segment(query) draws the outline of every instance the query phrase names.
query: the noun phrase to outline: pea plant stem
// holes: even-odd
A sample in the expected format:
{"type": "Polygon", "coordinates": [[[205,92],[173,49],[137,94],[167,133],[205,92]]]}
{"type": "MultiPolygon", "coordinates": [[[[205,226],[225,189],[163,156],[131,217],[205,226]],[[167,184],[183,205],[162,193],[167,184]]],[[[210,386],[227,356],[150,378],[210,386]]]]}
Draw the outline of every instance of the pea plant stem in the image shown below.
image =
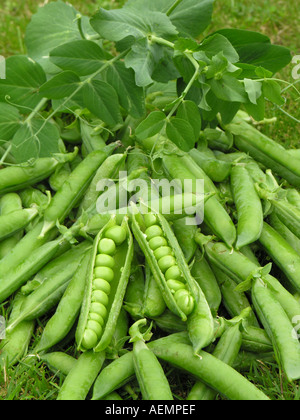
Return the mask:
{"type": "Polygon", "coordinates": [[[170,15],[182,1],[183,0],[176,0],[174,3],[169,9],[166,13],[167,16],[171,16],[170,15]]]}

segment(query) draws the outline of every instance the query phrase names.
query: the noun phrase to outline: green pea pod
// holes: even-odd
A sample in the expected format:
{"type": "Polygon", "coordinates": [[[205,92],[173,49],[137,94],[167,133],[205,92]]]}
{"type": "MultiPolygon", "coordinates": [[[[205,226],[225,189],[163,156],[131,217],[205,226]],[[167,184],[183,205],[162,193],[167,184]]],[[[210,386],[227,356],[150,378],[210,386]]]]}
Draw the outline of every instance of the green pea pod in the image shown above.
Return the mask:
{"type": "Polygon", "coordinates": [[[89,351],[81,354],[77,362],[68,374],[59,392],[57,400],[64,401],[76,401],[85,400],[98,374],[102,367],[105,360],[105,352],[97,352],[89,351]]]}
{"type": "Polygon", "coordinates": [[[300,193],[295,189],[289,188],[287,191],[287,200],[293,205],[299,209],[300,209],[300,193]]]}
{"type": "Polygon", "coordinates": [[[28,187],[36,184],[46,179],[55,171],[57,167],[63,163],[70,162],[76,157],[78,151],[76,148],[73,153],[65,154],[58,154],[50,158],[38,158],[33,164],[13,166],[7,167],[1,170],[0,177],[0,194],[2,195],[14,191],[19,191],[28,187]]]}
{"type": "MultiPolygon", "coordinates": [[[[210,242],[205,246],[206,254],[211,264],[216,266],[230,277],[238,284],[250,279],[262,269],[240,252],[236,251],[230,251],[223,243],[214,243],[210,242]]],[[[268,274],[263,277],[267,283],[272,289],[274,295],[285,311],[292,322],[300,316],[300,306],[299,304],[292,294],[287,291],[276,278],[268,274]]]]}
{"type": "Polygon", "coordinates": [[[97,190],[98,183],[104,180],[109,179],[113,179],[117,178],[120,170],[126,159],[127,155],[125,154],[115,154],[108,157],[102,164],[96,173],[89,186],[83,198],[79,207],[78,214],[80,215],[83,211],[87,211],[91,206],[95,206],[101,192],[97,190]]]}
{"type": "Polygon", "coordinates": [[[296,252],[300,255],[300,240],[278,217],[275,212],[272,212],[270,216],[269,217],[269,222],[272,227],[283,237],[296,252]]]}
{"type": "Polygon", "coordinates": [[[285,200],[275,199],[277,200],[270,200],[271,204],[274,206],[276,214],[281,221],[287,227],[296,235],[296,237],[300,239],[300,211],[297,207],[285,200]]]}
{"type": "Polygon", "coordinates": [[[211,157],[211,155],[201,150],[201,151],[194,148],[188,153],[193,159],[204,171],[208,175],[212,181],[217,182],[223,182],[229,178],[231,170],[231,164],[227,162],[222,161],[215,158],[213,152],[211,157]]]}
{"type": "Polygon", "coordinates": [[[145,287],[145,279],[144,272],[142,266],[138,262],[137,258],[134,258],[133,262],[130,276],[125,296],[124,301],[124,308],[131,316],[135,320],[139,318],[143,317],[143,310],[145,287]]]}
{"type": "Polygon", "coordinates": [[[252,290],[252,295],[254,306],[264,327],[271,338],[282,368],[283,369],[288,380],[292,381],[300,379],[300,344],[294,330],[293,326],[285,312],[280,304],[276,299],[266,283],[262,279],[258,279],[253,283],[252,290]]]}
{"type": "Polygon", "coordinates": [[[171,389],[162,367],[154,354],[148,347],[145,341],[147,338],[147,331],[144,335],[139,331],[140,326],[146,325],[147,321],[146,319],[141,319],[132,326],[129,331],[131,338],[130,342],[133,342],[133,356],[134,368],[144,401],[145,400],[149,401],[154,400],[173,400],[171,389]]]}
{"type": "MultiPolygon", "coordinates": [[[[242,311],[250,306],[250,303],[245,293],[240,291],[236,290],[237,285],[235,281],[230,278],[224,271],[213,265],[211,265],[212,270],[214,273],[221,292],[222,298],[222,302],[226,310],[231,317],[238,316],[242,311]]],[[[258,327],[259,323],[253,311],[247,318],[246,322],[251,325],[258,327]]]]}
{"type": "Polygon", "coordinates": [[[127,218],[124,219],[121,226],[116,223],[115,217],[112,217],[106,226],[99,232],[94,241],[93,249],[86,277],[86,283],[85,294],[78,325],[76,333],[76,340],[78,348],[83,351],[93,349],[97,352],[105,350],[111,342],[122,307],[131,270],[131,265],[133,257],[133,240],[131,232],[129,228],[127,218]],[[118,233],[117,236],[110,234],[115,231],[118,233]]]}
{"type": "Polygon", "coordinates": [[[264,329],[248,325],[242,332],[242,350],[257,353],[268,353],[273,351],[273,346],[271,341],[267,333],[264,329]]]}
{"type": "MultiPolygon", "coordinates": [[[[217,358],[230,366],[232,366],[237,357],[241,347],[242,343],[242,335],[240,329],[240,325],[236,324],[228,329],[221,337],[215,349],[212,354],[217,358]]],[[[202,382],[196,382],[188,396],[186,400],[216,400],[217,392],[210,388],[202,382]]]]}
{"type": "Polygon", "coordinates": [[[264,219],[261,201],[257,193],[253,182],[247,170],[242,166],[237,165],[232,168],[231,175],[231,185],[233,194],[238,216],[237,235],[237,239],[236,248],[239,249],[244,246],[251,244],[258,240],[261,234],[263,227],[263,221],[264,219]]]}
{"type": "MultiPolygon", "coordinates": [[[[204,181],[204,192],[218,194],[218,190],[210,179],[193,160],[190,156],[165,155],[163,158],[163,165],[169,178],[173,180],[178,180],[185,193],[188,192],[196,192],[195,188],[200,179],[204,181]],[[187,183],[188,179],[190,181],[191,185],[187,183]]],[[[212,230],[214,234],[225,242],[230,247],[232,247],[236,239],[236,230],[234,224],[226,210],[219,200],[218,196],[212,197],[204,204],[204,221],[208,227],[212,230]]]]}
{"type": "MultiPolygon", "coordinates": [[[[133,379],[135,375],[133,356],[133,351],[130,351],[115,360],[103,369],[94,383],[92,400],[98,400],[103,399],[107,395],[114,391],[119,389],[133,379]]],[[[163,339],[163,342],[171,346],[179,342],[189,344],[189,339],[185,333],[181,334],[172,334],[163,339]]],[[[148,342],[148,347],[151,348],[162,340],[157,340],[148,342]]]]}
{"type": "Polygon", "coordinates": [[[300,272],[300,256],[279,233],[275,230],[269,225],[264,221],[262,233],[259,239],[259,241],[274,262],[282,271],[295,289],[296,291],[300,292],[300,280],[299,276],[300,272]]]}
{"type": "Polygon", "coordinates": [[[199,250],[195,253],[195,259],[192,266],[191,273],[194,278],[198,283],[204,294],[213,314],[217,314],[219,308],[222,300],[221,292],[215,276],[205,256],[202,256],[199,250]]]}
{"type": "Polygon", "coordinates": [[[115,359],[119,357],[120,352],[122,352],[125,344],[129,338],[128,333],[129,325],[129,321],[127,313],[123,307],[120,313],[112,339],[110,345],[105,349],[106,355],[106,359],[115,359]]]}
{"type": "Polygon", "coordinates": [[[195,254],[197,248],[197,244],[194,240],[194,237],[198,230],[198,226],[192,223],[190,224],[188,223],[190,219],[188,218],[180,218],[182,219],[175,220],[172,225],[175,235],[186,259],[187,263],[190,263],[195,254]]]}
{"type": "Polygon", "coordinates": [[[204,294],[198,284],[192,276],[181,249],[170,225],[162,215],[153,213],[148,213],[144,218],[144,222],[140,223],[140,219],[135,215],[133,217],[132,228],[134,235],[142,250],[143,251],[152,273],[168,308],[177,315],[184,321],[188,321],[187,328],[196,353],[202,348],[206,346],[212,342],[214,338],[214,324],[212,314],[204,294]]]}
{"type": "MultiPolygon", "coordinates": [[[[13,365],[20,361],[24,357],[27,352],[34,331],[35,323],[34,321],[24,321],[13,331],[7,333],[5,339],[1,341],[0,350],[0,366],[4,367],[4,366],[8,367],[13,365]]],[[[9,322],[11,322],[18,317],[24,298],[21,294],[17,294],[14,300],[13,304],[13,308],[10,317],[9,322]]]]}
{"type": "MultiPolygon", "coordinates": [[[[22,202],[20,196],[16,193],[8,193],[0,198],[0,215],[3,216],[8,215],[13,212],[22,210],[22,202]]],[[[23,229],[11,237],[7,239],[0,242],[0,260],[6,256],[17,244],[20,241],[24,234],[23,229]]]]}
{"type": "Polygon", "coordinates": [[[49,184],[52,190],[56,192],[62,187],[63,183],[67,180],[71,173],[71,168],[68,162],[62,166],[57,168],[53,174],[49,177],[49,184]]]}
{"type": "Polygon", "coordinates": [[[39,355],[39,358],[44,362],[45,362],[51,371],[56,374],[62,374],[63,376],[67,376],[77,363],[77,359],[63,352],[50,352],[52,353],[47,353],[39,355]]]}
{"type": "Polygon", "coordinates": [[[90,154],[77,166],[54,196],[44,214],[44,225],[40,237],[42,237],[51,229],[56,226],[57,221],[63,222],[73,208],[83,196],[95,173],[98,168],[113,151],[115,147],[112,145],[104,151],[95,151],[90,154]]]}
{"type": "Polygon", "coordinates": [[[0,241],[12,236],[25,228],[32,220],[36,218],[39,212],[35,207],[30,209],[24,209],[15,211],[9,214],[0,216],[0,241]]]}
{"type": "Polygon", "coordinates": [[[18,317],[13,322],[8,325],[8,330],[13,330],[18,324],[24,320],[31,320],[39,318],[55,306],[61,299],[68,285],[84,255],[90,248],[90,243],[86,241],[78,246],[76,256],[72,264],[69,264],[68,269],[60,272],[56,272],[53,276],[48,278],[28,296],[26,298],[23,303],[18,317]]]}
{"type": "Polygon", "coordinates": [[[170,334],[186,331],[187,330],[187,326],[186,322],[184,322],[177,316],[173,313],[167,309],[166,309],[164,313],[158,317],[157,318],[153,318],[153,320],[160,330],[161,330],[170,334]]]}
{"type": "Polygon", "coordinates": [[[45,209],[49,204],[51,197],[49,197],[49,191],[47,195],[38,189],[31,187],[28,188],[23,190],[19,192],[19,195],[25,208],[31,208],[32,206],[36,206],[40,209],[45,209]]]}
{"type": "Polygon", "coordinates": [[[179,369],[183,370],[191,375],[198,380],[203,382],[216,391],[230,400],[252,401],[257,400],[268,400],[270,399],[253,384],[231,367],[214,356],[202,350],[198,356],[195,356],[193,349],[190,345],[182,343],[178,343],[171,345],[166,340],[163,339],[153,342],[151,349],[158,358],[179,369]]]}
{"type": "Polygon", "coordinates": [[[290,155],[288,151],[278,143],[269,138],[254,127],[249,124],[239,116],[236,116],[232,123],[229,124],[227,128],[235,135],[235,146],[240,150],[246,153],[249,153],[251,157],[260,162],[285,179],[291,184],[295,186],[300,186],[300,177],[299,160],[296,158],[290,155]]]}
{"type": "Polygon", "coordinates": [[[73,326],[80,312],[81,305],[83,300],[85,285],[85,277],[91,253],[87,252],[80,263],[61,300],[60,301],[55,313],[47,323],[44,329],[40,341],[34,351],[38,353],[47,350],[58,343],[64,338],[65,338],[73,326]]]}
{"type": "Polygon", "coordinates": [[[146,263],[146,267],[145,269],[146,273],[145,277],[146,279],[145,283],[145,287],[143,299],[143,313],[145,317],[152,318],[158,317],[166,310],[166,305],[160,290],[153,276],[150,268],[148,263],[146,263]]]}

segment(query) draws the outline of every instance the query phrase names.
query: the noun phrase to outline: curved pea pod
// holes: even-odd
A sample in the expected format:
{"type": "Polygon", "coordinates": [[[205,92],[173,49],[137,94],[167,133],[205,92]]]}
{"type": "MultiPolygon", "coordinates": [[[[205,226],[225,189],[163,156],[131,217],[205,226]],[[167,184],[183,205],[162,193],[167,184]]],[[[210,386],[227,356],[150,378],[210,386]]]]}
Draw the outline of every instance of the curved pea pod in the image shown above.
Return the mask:
{"type": "Polygon", "coordinates": [[[98,234],[95,239],[86,277],[86,283],[85,294],[78,325],[76,332],[76,341],[78,348],[83,351],[93,349],[97,352],[105,350],[111,342],[122,307],[131,270],[131,265],[133,257],[133,238],[128,223],[128,219],[124,218],[122,225],[118,225],[114,216],[108,223],[98,234]],[[110,232],[118,232],[116,236],[110,232]]]}
{"type": "Polygon", "coordinates": [[[23,303],[18,317],[13,322],[9,324],[7,330],[13,330],[18,324],[24,320],[31,320],[36,319],[47,313],[47,312],[58,304],[70,282],[86,252],[88,252],[91,247],[89,240],[77,246],[77,251],[73,263],[68,265],[67,269],[60,272],[56,272],[52,277],[48,278],[28,296],[25,299],[23,303]]]}
{"type": "Polygon", "coordinates": [[[281,221],[286,226],[300,239],[300,211],[297,207],[290,203],[286,200],[282,199],[271,199],[270,202],[274,206],[276,214],[281,221]]]}
{"type": "MultiPolygon", "coordinates": [[[[240,325],[236,324],[224,332],[221,337],[213,352],[212,355],[225,363],[232,367],[240,351],[242,343],[242,335],[240,329],[240,325]]],[[[216,400],[217,392],[210,388],[202,382],[196,382],[196,383],[189,394],[186,400],[216,400]]]]}
{"type": "Polygon", "coordinates": [[[299,160],[293,156],[291,156],[287,150],[278,143],[274,141],[249,124],[238,116],[226,127],[235,135],[235,146],[240,150],[250,154],[251,157],[260,162],[286,180],[292,185],[296,186],[300,186],[300,177],[299,160]]]}
{"type": "Polygon", "coordinates": [[[57,400],[68,401],[77,401],[85,400],[94,382],[102,367],[105,360],[105,352],[100,352],[96,353],[92,351],[88,351],[81,354],[74,366],[67,375],[58,395],[57,400]]]}
{"type": "MultiPolygon", "coordinates": [[[[0,198],[0,213],[1,217],[7,215],[11,214],[13,212],[22,210],[22,202],[19,194],[15,193],[8,193],[0,198]]],[[[24,234],[24,230],[20,230],[16,234],[9,238],[0,242],[0,260],[6,256],[16,245],[20,241],[24,234]]]]}
{"type": "MultiPolygon", "coordinates": [[[[17,328],[13,331],[7,333],[5,339],[1,341],[0,350],[0,366],[4,367],[4,366],[8,367],[13,365],[20,361],[26,354],[34,331],[35,323],[34,321],[25,321],[20,323],[17,328]]],[[[18,317],[22,304],[25,298],[21,294],[17,294],[13,302],[13,308],[10,317],[9,321],[11,322],[18,317]]]]}
{"type": "Polygon", "coordinates": [[[195,255],[195,259],[192,266],[191,273],[194,278],[198,283],[204,294],[213,314],[217,314],[219,308],[222,300],[222,297],[220,289],[213,271],[204,255],[203,257],[198,249],[195,255]]]}
{"type": "Polygon", "coordinates": [[[164,313],[158,317],[157,318],[153,318],[153,320],[160,330],[161,330],[170,334],[186,331],[187,330],[187,326],[186,322],[184,322],[177,316],[172,312],[167,309],[166,309],[164,313]]]}
{"type": "Polygon", "coordinates": [[[253,182],[246,168],[242,166],[237,165],[232,168],[231,175],[231,185],[234,199],[237,211],[238,220],[237,229],[237,237],[236,248],[239,249],[244,246],[251,244],[258,240],[261,234],[263,227],[263,221],[264,219],[262,203],[257,193],[253,182]]]}
{"type": "Polygon", "coordinates": [[[7,168],[1,170],[0,177],[0,195],[4,194],[8,192],[17,191],[24,189],[48,178],[56,169],[60,165],[73,160],[76,156],[78,152],[77,148],[73,153],[65,154],[57,154],[50,158],[38,158],[33,164],[5,167],[7,168]]]}
{"type": "Polygon", "coordinates": [[[186,259],[187,263],[190,263],[195,254],[197,248],[197,244],[194,240],[194,237],[198,230],[197,224],[189,223],[190,218],[182,218],[173,222],[172,225],[175,235],[181,248],[186,259]]]}
{"type": "Polygon", "coordinates": [[[145,277],[144,272],[142,266],[138,262],[137,258],[134,258],[133,262],[130,276],[124,299],[124,308],[130,315],[134,320],[143,317],[143,310],[145,287],[145,277]]]}
{"type": "Polygon", "coordinates": [[[52,352],[50,353],[44,353],[40,355],[39,356],[40,359],[47,364],[47,365],[52,372],[56,374],[58,373],[64,375],[62,376],[67,376],[70,372],[75,366],[78,360],[64,352],[52,352]]]}
{"type": "Polygon", "coordinates": [[[252,290],[252,296],[255,309],[263,325],[272,341],[274,348],[279,359],[280,364],[288,380],[292,381],[300,379],[300,344],[297,335],[294,330],[293,326],[279,302],[275,298],[272,291],[262,279],[258,279],[253,283],[252,290]]]}
{"type": "Polygon", "coordinates": [[[272,212],[269,217],[269,222],[272,227],[283,237],[296,252],[300,255],[300,240],[278,217],[275,212],[272,212]]]}
{"type": "Polygon", "coordinates": [[[300,209],[300,193],[295,189],[289,188],[287,191],[287,199],[289,202],[290,203],[299,209],[300,209]]]}
{"type": "Polygon", "coordinates": [[[36,218],[39,213],[38,209],[34,208],[29,209],[24,209],[15,211],[9,214],[0,216],[0,241],[4,240],[12,236],[25,228],[31,222],[36,218]]]}
{"type": "Polygon", "coordinates": [[[145,341],[147,340],[147,331],[144,335],[139,331],[139,327],[144,325],[147,323],[146,319],[141,319],[132,326],[129,331],[131,338],[130,342],[133,342],[133,355],[134,369],[141,391],[144,400],[173,400],[173,396],[167,379],[160,363],[152,351],[148,347],[145,341]]]}
{"type": "Polygon", "coordinates": [[[264,329],[258,327],[246,325],[248,326],[242,332],[242,350],[243,350],[255,353],[259,353],[261,354],[266,353],[273,352],[273,346],[271,341],[267,333],[264,329]]]}
{"type": "Polygon", "coordinates": [[[167,221],[161,214],[149,213],[144,216],[144,222],[137,215],[133,215],[132,228],[135,237],[145,255],[153,276],[168,308],[176,315],[177,315],[184,321],[188,321],[187,328],[196,353],[202,348],[206,346],[212,342],[214,338],[214,324],[212,314],[204,294],[198,284],[192,276],[184,256],[172,229],[167,221]]]}
{"type": "Polygon", "coordinates": [[[73,326],[79,314],[83,299],[85,286],[85,278],[90,257],[89,251],[87,252],[80,263],[57,307],[54,315],[50,318],[45,327],[40,340],[34,351],[38,353],[47,350],[55,345],[65,338],[73,326]]]}
{"type": "Polygon", "coordinates": [[[166,305],[160,290],[153,276],[150,268],[147,262],[146,264],[145,272],[146,270],[145,279],[146,277],[145,286],[143,300],[143,315],[149,318],[154,318],[160,316],[166,310],[166,305]]]}
{"type": "Polygon", "coordinates": [[[279,233],[264,221],[262,233],[259,239],[259,241],[274,262],[282,271],[285,275],[296,291],[300,292],[300,256],[279,233]]]}
{"type": "Polygon", "coordinates": [[[231,170],[231,163],[216,159],[212,152],[212,156],[202,151],[198,150],[194,148],[188,153],[193,159],[204,171],[210,178],[213,182],[223,182],[229,178],[231,170]]]}
{"type": "Polygon", "coordinates": [[[106,359],[114,359],[118,358],[120,353],[123,349],[125,344],[129,339],[128,333],[129,327],[129,321],[128,316],[126,310],[122,307],[116,326],[110,345],[105,350],[106,355],[106,359]]]}
{"type": "MultiPolygon", "coordinates": [[[[211,264],[216,266],[223,271],[238,284],[247,281],[263,269],[260,267],[240,252],[236,251],[231,251],[222,243],[213,243],[211,242],[205,245],[206,254],[211,264]]],[[[278,301],[284,309],[291,321],[298,318],[300,314],[300,305],[291,293],[288,292],[276,278],[269,274],[264,276],[264,278],[267,283],[272,289],[273,293],[278,301]]]]}
{"type": "Polygon", "coordinates": [[[71,169],[70,165],[67,163],[62,166],[56,169],[54,173],[50,176],[49,180],[49,184],[52,190],[56,192],[61,188],[63,184],[71,174],[71,169]]]}

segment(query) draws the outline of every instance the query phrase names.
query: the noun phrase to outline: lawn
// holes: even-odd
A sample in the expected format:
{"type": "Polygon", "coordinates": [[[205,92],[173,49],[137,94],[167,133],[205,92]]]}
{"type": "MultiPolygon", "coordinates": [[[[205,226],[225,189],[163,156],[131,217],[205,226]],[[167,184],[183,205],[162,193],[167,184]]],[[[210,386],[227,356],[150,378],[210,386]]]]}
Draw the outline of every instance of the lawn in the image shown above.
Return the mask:
{"type": "MultiPolygon", "coordinates": [[[[269,36],[273,42],[290,48],[294,57],[300,54],[299,19],[299,0],[292,2],[280,0],[216,0],[213,20],[211,25],[204,35],[226,27],[244,29],[261,32],[269,36]]],[[[27,399],[41,400],[50,399],[55,399],[62,379],[50,373],[43,363],[31,358],[28,358],[9,372],[0,373],[0,400],[27,399]]],[[[39,6],[49,1],[35,0],[2,0],[0,19],[0,55],[7,56],[27,53],[24,44],[24,36],[26,27],[31,17],[37,10],[39,6]]],[[[300,131],[299,95],[295,89],[290,88],[285,91],[286,103],[282,110],[270,105],[268,109],[268,118],[276,117],[277,121],[271,125],[260,127],[263,131],[274,139],[288,147],[299,148],[299,139],[300,131]]],[[[247,377],[259,386],[272,400],[298,400],[300,396],[299,387],[295,384],[290,384],[283,378],[276,365],[270,364],[256,363],[247,377]]],[[[110,8],[116,8],[123,4],[125,0],[92,0],[88,2],[81,0],[68,0],[81,14],[92,15],[99,7],[110,8]]],[[[297,64],[292,64],[276,76],[283,81],[281,86],[284,90],[290,83],[294,83],[293,70],[297,64]]],[[[184,398],[186,390],[192,386],[191,380],[182,376],[182,389],[177,389],[173,392],[178,395],[178,399],[184,398]]],[[[132,387],[127,387],[125,397],[129,395],[135,396],[134,382],[132,387]]],[[[170,378],[177,373],[170,370],[168,374],[170,378]]],[[[37,325],[36,335],[42,331],[37,325]]],[[[76,350],[71,347],[70,355],[76,350]]]]}

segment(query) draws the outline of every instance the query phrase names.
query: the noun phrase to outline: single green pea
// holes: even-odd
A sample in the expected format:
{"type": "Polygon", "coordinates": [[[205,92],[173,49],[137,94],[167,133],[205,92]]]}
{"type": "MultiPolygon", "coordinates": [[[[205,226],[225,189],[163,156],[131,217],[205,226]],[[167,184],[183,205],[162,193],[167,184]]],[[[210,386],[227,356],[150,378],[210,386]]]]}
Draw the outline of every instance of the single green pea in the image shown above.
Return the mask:
{"type": "Polygon", "coordinates": [[[90,313],[88,316],[88,320],[92,320],[97,322],[103,327],[105,322],[101,315],[94,313],[90,313]]]}
{"type": "Polygon", "coordinates": [[[163,273],[164,273],[169,269],[174,266],[176,266],[176,261],[174,257],[169,255],[168,256],[162,257],[158,262],[158,264],[163,273]]]}
{"type": "Polygon", "coordinates": [[[108,304],[108,297],[106,293],[104,291],[100,290],[94,290],[92,294],[92,302],[97,302],[103,304],[105,306],[109,305],[108,304]]]}
{"type": "Polygon", "coordinates": [[[191,314],[194,308],[195,304],[194,299],[190,294],[188,290],[179,290],[175,293],[174,297],[176,302],[179,307],[187,316],[191,314]]]}
{"type": "Polygon", "coordinates": [[[100,254],[96,256],[95,265],[97,267],[101,267],[103,266],[111,268],[114,268],[115,264],[115,260],[114,259],[111,255],[104,254],[100,254]]]}
{"type": "Polygon", "coordinates": [[[186,285],[183,283],[177,280],[172,280],[172,279],[167,281],[167,285],[171,291],[172,293],[176,293],[179,289],[180,290],[186,289],[186,285]]]}
{"type": "Polygon", "coordinates": [[[106,319],[107,315],[107,311],[106,307],[102,304],[98,302],[92,302],[90,308],[90,314],[94,313],[99,315],[104,319],[106,319]]]}
{"type": "Polygon", "coordinates": [[[144,221],[147,228],[151,227],[152,226],[157,224],[157,218],[154,214],[150,213],[148,213],[144,215],[144,221]]]}
{"type": "Polygon", "coordinates": [[[103,254],[114,255],[116,251],[116,246],[115,242],[111,239],[107,238],[104,238],[100,240],[98,247],[99,254],[103,254]]]}
{"type": "Polygon", "coordinates": [[[96,267],[94,271],[95,280],[97,278],[103,279],[109,282],[112,282],[114,278],[114,273],[112,269],[108,267],[96,267]]]}
{"type": "Polygon", "coordinates": [[[145,234],[147,236],[147,240],[149,241],[153,238],[158,237],[163,237],[164,235],[163,231],[160,226],[156,225],[154,225],[146,229],[145,234]]]}
{"type": "Polygon", "coordinates": [[[95,278],[97,279],[93,280],[93,290],[101,290],[107,294],[108,295],[110,294],[111,288],[111,287],[108,281],[105,280],[100,278],[95,278]]]}
{"type": "Polygon", "coordinates": [[[97,344],[98,340],[98,336],[97,335],[94,331],[90,329],[86,329],[83,336],[82,345],[85,349],[89,350],[94,348],[97,344]]]}
{"type": "Polygon", "coordinates": [[[127,234],[126,230],[121,226],[114,226],[107,230],[106,234],[105,232],[105,237],[114,241],[117,246],[119,246],[126,240],[127,234]]]}
{"type": "Polygon", "coordinates": [[[87,330],[91,330],[94,331],[98,338],[101,334],[103,330],[101,324],[94,320],[89,320],[87,323],[87,330]]]}
{"type": "Polygon", "coordinates": [[[161,237],[155,237],[150,240],[149,243],[150,248],[154,251],[159,248],[162,247],[168,246],[167,240],[165,238],[161,237]]]}
{"type": "Polygon", "coordinates": [[[168,280],[179,280],[182,276],[182,274],[178,266],[179,265],[174,265],[167,270],[165,274],[165,278],[168,280]]]}
{"type": "Polygon", "coordinates": [[[166,256],[174,255],[173,254],[173,252],[171,248],[167,246],[159,248],[158,249],[154,251],[154,255],[157,261],[166,256]]]}

